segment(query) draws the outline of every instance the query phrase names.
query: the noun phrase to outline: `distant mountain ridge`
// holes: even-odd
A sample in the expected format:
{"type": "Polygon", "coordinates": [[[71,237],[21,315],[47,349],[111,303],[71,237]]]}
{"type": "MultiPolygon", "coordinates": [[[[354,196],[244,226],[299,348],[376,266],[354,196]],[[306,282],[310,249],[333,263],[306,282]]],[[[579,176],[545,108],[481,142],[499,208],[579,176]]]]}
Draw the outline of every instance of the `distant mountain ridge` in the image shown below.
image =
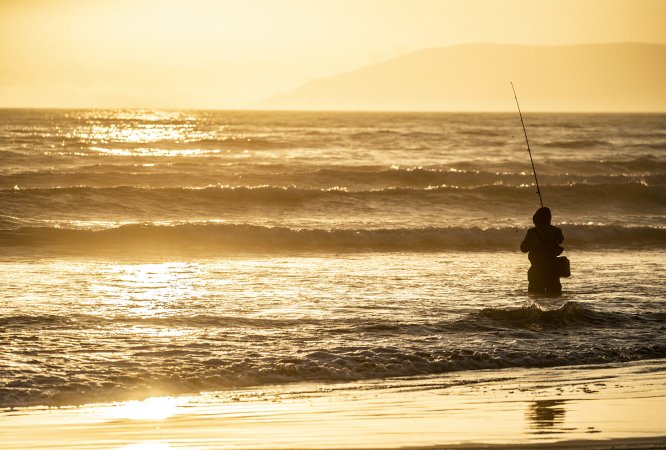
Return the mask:
{"type": "Polygon", "coordinates": [[[666,112],[666,45],[638,43],[616,43],[555,46],[537,46],[482,44],[467,44],[443,48],[424,49],[334,76],[311,81],[290,92],[273,96],[257,106],[266,109],[318,110],[458,111],[512,111],[515,105],[509,82],[514,81],[523,109],[528,111],[613,112],[666,112]]]}

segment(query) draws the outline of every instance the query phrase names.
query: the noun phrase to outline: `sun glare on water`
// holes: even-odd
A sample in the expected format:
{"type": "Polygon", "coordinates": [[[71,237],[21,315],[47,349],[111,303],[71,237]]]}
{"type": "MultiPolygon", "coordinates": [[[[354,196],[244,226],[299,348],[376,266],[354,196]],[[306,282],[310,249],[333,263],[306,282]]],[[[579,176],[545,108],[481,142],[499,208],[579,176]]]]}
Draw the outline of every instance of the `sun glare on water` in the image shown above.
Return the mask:
{"type": "Polygon", "coordinates": [[[141,401],[128,401],[113,407],[109,409],[109,415],[113,418],[119,420],[135,420],[158,421],[164,420],[178,413],[179,407],[185,400],[171,397],[154,397],[141,401]]]}
{"type": "MultiPolygon", "coordinates": [[[[189,114],[178,112],[136,110],[138,111],[118,110],[112,111],[98,111],[82,114],[80,118],[85,121],[67,138],[75,138],[86,144],[91,151],[112,156],[148,156],[159,157],[192,156],[220,153],[221,149],[213,149],[197,148],[196,143],[211,137],[208,133],[196,129],[196,118],[189,114]],[[175,145],[182,145],[188,142],[194,148],[171,148],[175,145]],[[108,121],[124,121],[123,125],[113,124],[108,121]]],[[[220,140],[224,141],[227,136],[220,136],[220,140]]]]}
{"type": "Polygon", "coordinates": [[[178,283],[187,276],[188,267],[183,263],[159,263],[157,264],[121,264],[109,267],[109,275],[113,282],[101,282],[94,286],[94,291],[108,307],[125,314],[142,317],[151,317],[164,313],[169,303],[169,299],[187,295],[195,295],[195,288],[185,283],[178,283]]]}

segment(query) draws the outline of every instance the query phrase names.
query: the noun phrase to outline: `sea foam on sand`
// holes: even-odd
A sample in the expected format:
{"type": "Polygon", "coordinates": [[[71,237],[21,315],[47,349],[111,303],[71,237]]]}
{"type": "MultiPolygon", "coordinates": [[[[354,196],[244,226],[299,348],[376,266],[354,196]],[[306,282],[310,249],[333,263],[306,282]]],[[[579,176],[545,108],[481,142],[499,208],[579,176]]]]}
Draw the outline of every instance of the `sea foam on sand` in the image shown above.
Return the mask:
{"type": "Polygon", "coordinates": [[[398,447],[525,448],[579,448],[622,449],[666,448],[666,360],[652,360],[609,365],[461,372],[445,375],[337,384],[297,384],[207,393],[193,396],[157,397],[141,401],[62,408],[27,408],[4,411],[0,416],[0,441],[10,449],[86,449],[141,450],[243,448],[394,448],[398,447]]]}

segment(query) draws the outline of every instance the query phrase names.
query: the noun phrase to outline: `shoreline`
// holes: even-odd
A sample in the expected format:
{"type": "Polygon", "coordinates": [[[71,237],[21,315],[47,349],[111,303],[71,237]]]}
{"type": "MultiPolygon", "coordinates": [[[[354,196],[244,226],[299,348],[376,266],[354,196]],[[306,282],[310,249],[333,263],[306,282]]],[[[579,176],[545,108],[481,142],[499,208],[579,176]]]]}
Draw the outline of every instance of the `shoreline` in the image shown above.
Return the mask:
{"type": "Polygon", "coordinates": [[[567,366],[542,369],[511,369],[462,372],[443,375],[330,384],[304,383],[169,397],[154,397],[146,400],[56,408],[35,407],[6,410],[0,415],[0,439],[14,449],[75,449],[144,450],[242,448],[280,449],[285,448],[377,448],[440,448],[533,449],[538,448],[649,449],[666,447],[666,426],[662,425],[666,412],[666,359],[590,366],[567,366]]]}

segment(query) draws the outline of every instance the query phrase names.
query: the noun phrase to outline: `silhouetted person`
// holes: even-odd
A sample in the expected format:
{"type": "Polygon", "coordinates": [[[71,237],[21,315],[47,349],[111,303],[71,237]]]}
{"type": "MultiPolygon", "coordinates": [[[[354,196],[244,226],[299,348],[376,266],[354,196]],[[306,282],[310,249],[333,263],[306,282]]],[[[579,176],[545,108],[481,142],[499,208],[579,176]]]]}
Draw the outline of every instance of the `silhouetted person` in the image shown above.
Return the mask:
{"type": "Polygon", "coordinates": [[[529,252],[528,257],[531,263],[531,267],[528,271],[528,291],[532,293],[549,294],[561,294],[561,285],[556,266],[557,256],[561,254],[563,249],[560,245],[564,239],[561,229],[551,225],[551,210],[546,207],[540,207],[533,216],[534,227],[529,229],[520,247],[522,252],[529,252]]]}

